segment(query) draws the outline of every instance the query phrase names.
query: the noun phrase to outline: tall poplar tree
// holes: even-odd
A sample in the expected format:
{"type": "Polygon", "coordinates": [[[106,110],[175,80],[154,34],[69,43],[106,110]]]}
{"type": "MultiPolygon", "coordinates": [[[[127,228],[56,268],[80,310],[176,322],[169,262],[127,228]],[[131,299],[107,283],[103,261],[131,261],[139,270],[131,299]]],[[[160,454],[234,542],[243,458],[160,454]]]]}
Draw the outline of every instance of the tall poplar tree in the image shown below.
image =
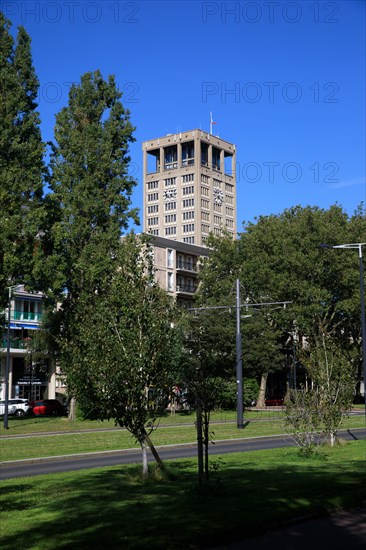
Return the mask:
{"type": "Polygon", "coordinates": [[[136,212],[131,210],[131,195],[136,182],[128,175],[129,161],[128,151],[130,143],[134,141],[129,112],[124,108],[113,75],[104,80],[99,70],[82,75],[80,84],[71,86],[68,105],[56,115],[55,136],[50,162],[50,176],[49,185],[51,192],[47,198],[51,223],[44,236],[44,247],[40,250],[38,275],[40,279],[44,276],[46,282],[52,282],[53,296],[62,301],[64,306],[78,299],[81,293],[97,290],[99,282],[114,260],[113,250],[118,246],[121,233],[128,225],[131,218],[137,221],[136,212]]]}
{"type": "Polygon", "coordinates": [[[39,113],[37,111],[37,99],[39,84],[32,62],[30,38],[23,27],[19,27],[15,41],[10,32],[11,24],[0,11],[0,187],[0,307],[6,300],[6,287],[14,284],[27,282],[31,279],[34,255],[45,214],[42,204],[44,165],[43,161],[44,145],[41,138],[39,113]]]}
{"type": "Polygon", "coordinates": [[[53,314],[49,318],[49,331],[54,336],[53,341],[62,357],[61,348],[73,339],[72,328],[74,324],[75,306],[83,296],[100,292],[117,268],[116,252],[122,231],[127,227],[130,220],[138,221],[136,213],[131,207],[131,195],[136,182],[128,174],[130,159],[128,153],[130,143],[134,141],[129,112],[124,108],[113,75],[104,80],[99,71],[83,74],[80,84],[71,86],[68,104],[56,115],[55,137],[50,160],[49,194],[47,198],[49,224],[44,231],[42,245],[38,250],[37,278],[46,290],[53,314]],[[56,302],[61,306],[55,311],[56,302]]]}

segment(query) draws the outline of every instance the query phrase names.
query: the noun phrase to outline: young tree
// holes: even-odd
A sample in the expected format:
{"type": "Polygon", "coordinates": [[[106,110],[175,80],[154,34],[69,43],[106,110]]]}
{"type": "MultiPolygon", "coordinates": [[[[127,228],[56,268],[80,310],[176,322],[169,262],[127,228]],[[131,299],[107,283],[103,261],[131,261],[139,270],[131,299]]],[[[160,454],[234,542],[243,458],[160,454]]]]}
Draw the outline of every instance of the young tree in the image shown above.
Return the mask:
{"type": "Polygon", "coordinates": [[[177,310],[172,299],[155,282],[151,255],[148,245],[132,235],[125,238],[115,253],[119,267],[109,281],[105,281],[97,293],[82,296],[75,308],[75,313],[71,328],[73,336],[62,348],[63,364],[67,365],[66,372],[69,386],[86,417],[103,420],[112,418],[119,426],[127,428],[141,445],[144,477],[148,475],[146,445],[150,447],[158,463],[162,465],[149,436],[155,425],[157,419],[166,409],[172,394],[177,363],[181,348],[177,324],[177,310]]]}
{"type": "Polygon", "coordinates": [[[36,103],[39,84],[32,62],[30,38],[23,27],[19,27],[15,41],[10,33],[11,23],[0,13],[0,194],[0,310],[6,297],[5,287],[18,283],[29,282],[32,278],[34,251],[37,245],[41,224],[45,217],[45,213],[42,203],[44,167],[43,159],[44,149],[40,131],[40,121],[36,103]]]}
{"type": "MultiPolygon", "coordinates": [[[[217,341],[216,315],[214,310],[207,310],[198,315],[189,315],[185,320],[185,340],[184,355],[181,364],[179,384],[186,389],[188,404],[196,410],[196,420],[198,455],[198,479],[200,485],[209,479],[209,446],[211,438],[210,427],[210,416],[212,411],[219,406],[223,387],[223,380],[231,363],[230,359],[227,355],[227,349],[231,354],[231,346],[225,346],[221,338],[217,341]]],[[[234,340],[235,331],[231,336],[234,340]]]]}
{"type": "Polygon", "coordinates": [[[345,414],[349,412],[352,406],[356,382],[355,383],[354,368],[352,365],[339,350],[332,340],[321,326],[319,336],[310,352],[304,360],[308,372],[313,384],[313,391],[317,393],[318,408],[320,421],[323,427],[325,435],[329,437],[331,447],[335,444],[337,432],[343,420],[345,414]]]}
{"type": "Polygon", "coordinates": [[[286,404],[284,421],[286,431],[291,435],[298,446],[301,454],[308,457],[314,454],[319,448],[321,440],[320,437],[322,428],[319,401],[319,394],[313,390],[299,389],[290,389],[286,397],[286,404]]]}

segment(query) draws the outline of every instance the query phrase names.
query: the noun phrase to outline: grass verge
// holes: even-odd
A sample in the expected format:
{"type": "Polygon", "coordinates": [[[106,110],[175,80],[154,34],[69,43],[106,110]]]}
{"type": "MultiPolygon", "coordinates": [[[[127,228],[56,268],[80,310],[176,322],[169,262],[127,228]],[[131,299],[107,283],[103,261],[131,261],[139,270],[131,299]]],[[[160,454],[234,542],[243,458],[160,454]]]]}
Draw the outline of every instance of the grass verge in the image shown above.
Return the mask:
{"type": "MultiPolygon", "coordinates": [[[[71,422],[65,417],[39,417],[31,416],[22,418],[18,418],[10,416],[8,422],[9,426],[8,430],[4,429],[2,421],[0,424],[0,436],[28,434],[50,432],[63,433],[61,432],[112,429],[120,430],[115,425],[114,420],[106,421],[99,421],[77,420],[71,422]]],[[[177,413],[173,414],[167,414],[160,419],[160,424],[165,426],[195,424],[195,412],[185,413],[177,413]]],[[[245,419],[253,421],[261,420],[272,421],[281,418],[284,412],[280,409],[269,409],[264,411],[245,411],[245,419]]],[[[211,422],[236,422],[236,411],[214,411],[211,415],[211,422]]]]}
{"type": "MultiPolygon", "coordinates": [[[[138,447],[134,439],[126,430],[118,429],[111,429],[111,431],[84,431],[66,434],[60,431],[59,435],[37,436],[9,439],[5,438],[1,442],[0,461],[6,461],[92,452],[116,450],[138,447]]],[[[281,418],[275,418],[269,422],[264,418],[262,422],[257,416],[257,421],[252,421],[243,430],[238,430],[235,423],[225,422],[211,425],[211,435],[213,440],[257,437],[284,433],[284,427],[281,418]]],[[[189,422],[177,424],[173,426],[165,425],[153,432],[152,439],[156,446],[192,442],[196,442],[196,431],[191,418],[189,422]]],[[[364,427],[364,418],[360,416],[346,419],[342,427],[347,428],[364,427]]],[[[57,420],[62,426],[67,420],[50,418],[50,422],[57,420]]]]}
{"type": "Polygon", "coordinates": [[[5,481],[1,485],[1,544],[2,550],[12,550],[19,547],[29,550],[55,550],[67,548],[152,549],[197,549],[204,545],[225,543],[229,540],[263,531],[263,526],[271,527],[294,518],[314,514],[319,515],[361,504],[364,498],[366,445],[364,441],[346,443],[333,449],[325,448],[316,456],[310,459],[302,458],[295,448],[243,453],[216,457],[214,465],[220,463],[203,495],[196,491],[196,464],[194,460],[169,462],[169,479],[139,481],[138,466],[123,466],[5,481]]]}

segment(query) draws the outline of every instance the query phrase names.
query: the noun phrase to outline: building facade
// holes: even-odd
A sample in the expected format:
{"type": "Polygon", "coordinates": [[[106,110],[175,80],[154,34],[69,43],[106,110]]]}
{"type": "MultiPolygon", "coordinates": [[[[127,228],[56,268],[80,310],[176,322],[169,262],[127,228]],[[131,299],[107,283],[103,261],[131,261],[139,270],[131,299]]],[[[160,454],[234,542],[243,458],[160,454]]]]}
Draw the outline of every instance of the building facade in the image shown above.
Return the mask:
{"type": "MultiPolygon", "coordinates": [[[[31,343],[34,338],[36,331],[40,329],[43,312],[43,294],[38,292],[32,293],[25,290],[22,284],[12,289],[10,304],[9,374],[9,398],[25,398],[31,400],[46,398],[56,398],[56,372],[53,362],[42,354],[42,358],[38,357],[36,352],[32,351],[31,343]]],[[[8,312],[6,312],[6,322],[3,328],[2,339],[0,345],[1,377],[0,399],[5,399],[5,382],[6,364],[8,352],[8,312]]]]}
{"type": "Polygon", "coordinates": [[[153,236],[151,243],[153,248],[155,273],[156,279],[160,286],[168,291],[176,300],[178,306],[188,308],[193,306],[193,297],[198,285],[198,277],[199,267],[204,257],[208,256],[208,248],[157,236],[153,236]]]}
{"type": "Polygon", "coordinates": [[[236,156],[235,145],[196,128],[195,130],[173,134],[143,142],[143,173],[144,177],[143,206],[144,233],[199,246],[205,246],[209,233],[221,235],[224,229],[235,238],[236,234],[236,182],[235,178],[236,156]]]}

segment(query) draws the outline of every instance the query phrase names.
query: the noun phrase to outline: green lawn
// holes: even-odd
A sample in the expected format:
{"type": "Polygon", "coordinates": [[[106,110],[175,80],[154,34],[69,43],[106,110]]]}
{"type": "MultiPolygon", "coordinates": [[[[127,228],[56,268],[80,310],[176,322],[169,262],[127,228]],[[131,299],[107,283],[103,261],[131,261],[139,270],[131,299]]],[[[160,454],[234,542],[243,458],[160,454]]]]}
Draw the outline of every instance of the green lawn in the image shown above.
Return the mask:
{"type": "Polygon", "coordinates": [[[124,466],[11,480],[1,482],[1,550],[24,548],[28,550],[55,550],[69,548],[87,549],[91,548],[126,549],[195,549],[207,544],[218,544],[226,542],[231,538],[240,537],[259,532],[280,522],[310,514],[319,514],[359,505],[364,501],[366,447],[365,441],[347,443],[334,449],[324,448],[316,458],[303,459],[294,448],[234,454],[212,459],[220,465],[204,495],[196,493],[196,460],[182,460],[169,463],[171,475],[169,479],[142,482],[138,480],[137,466],[124,466]]]}
{"type": "MultiPolygon", "coordinates": [[[[89,452],[114,450],[138,447],[133,438],[126,430],[114,429],[114,424],[109,422],[108,426],[100,422],[95,423],[69,422],[65,418],[57,419],[43,419],[13,420],[19,428],[11,426],[6,433],[10,435],[21,432],[22,427],[26,434],[28,430],[37,421],[36,432],[40,432],[38,424],[43,427],[45,431],[55,431],[60,435],[40,436],[34,436],[26,438],[5,439],[1,440],[0,461],[5,461],[89,452]],[[109,427],[111,431],[88,431],[94,428],[109,427]],[[80,433],[65,433],[65,426],[70,430],[80,430],[80,433]]],[[[216,413],[211,424],[212,439],[214,440],[264,436],[284,433],[283,423],[278,413],[272,417],[268,417],[266,413],[252,413],[251,417],[247,415],[251,420],[245,429],[238,430],[235,422],[229,421],[235,417],[235,413],[224,413],[228,416],[224,422],[221,413],[216,413]]],[[[152,435],[152,440],[156,446],[180,443],[187,443],[196,441],[196,432],[193,423],[195,417],[184,415],[175,415],[175,420],[181,419],[172,425],[171,417],[163,418],[160,426],[152,435]]],[[[364,427],[364,416],[356,416],[344,420],[344,427],[364,427]]]]}
{"type": "MultiPolygon", "coordinates": [[[[92,421],[76,420],[70,423],[66,417],[38,417],[32,416],[19,419],[19,418],[9,416],[9,430],[4,430],[2,418],[0,424],[0,436],[5,435],[15,435],[31,433],[56,432],[76,431],[94,429],[115,429],[114,421],[92,421]]],[[[195,422],[195,413],[184,413],[168,414],[160,419],[160,425],[168,425],[187,424],[195,422]]],[[[281,418],[283,414],[282,410],[269,409],[266,411],[245,411],[245,419],[254,420],[264,420],[271,421],[275,419],[281,418]]],[[[212,422],[236,421],[236,411],[216,411],[211,414],[212,422]]]]}

